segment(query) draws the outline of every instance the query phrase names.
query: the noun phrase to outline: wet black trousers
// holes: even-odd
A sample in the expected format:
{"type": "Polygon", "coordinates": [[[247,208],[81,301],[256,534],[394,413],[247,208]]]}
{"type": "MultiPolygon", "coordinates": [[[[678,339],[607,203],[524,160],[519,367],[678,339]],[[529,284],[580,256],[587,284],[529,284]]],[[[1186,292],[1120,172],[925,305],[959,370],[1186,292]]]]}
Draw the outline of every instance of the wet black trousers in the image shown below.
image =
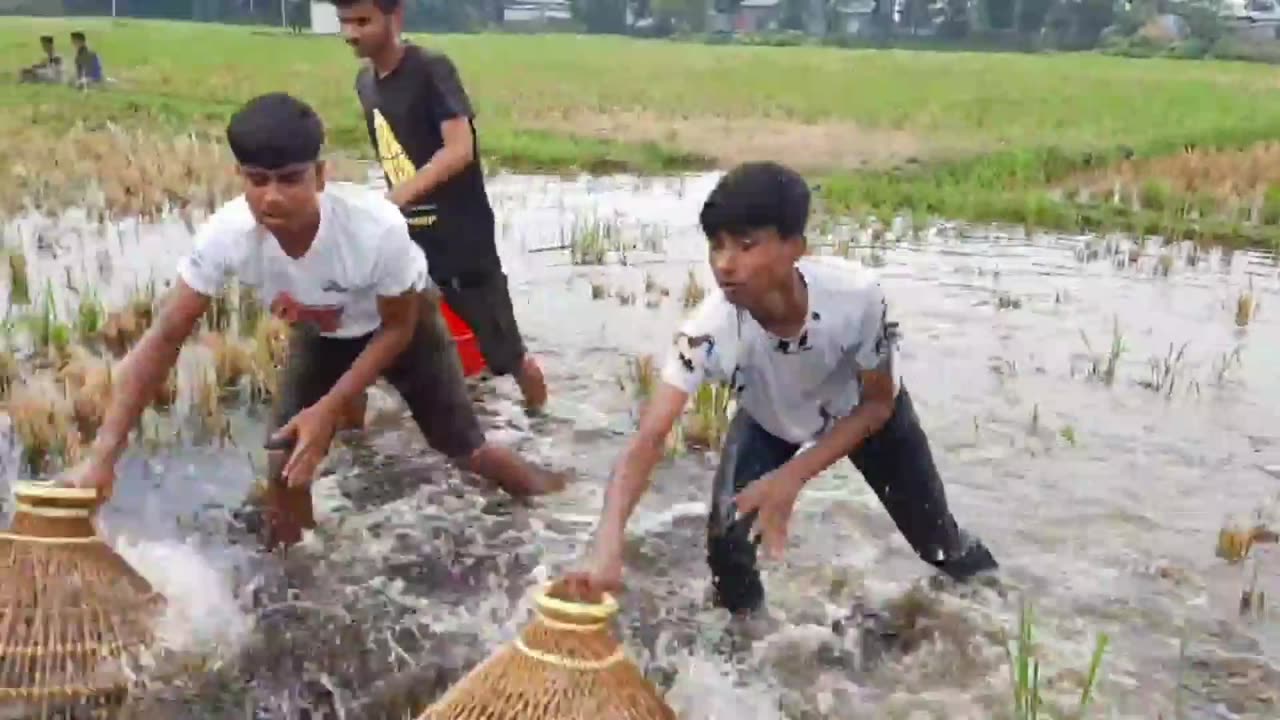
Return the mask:
{"type": "MultiPolygon", "coordinates": [[[[849,457],[879,498],[900,531],[923,560],[961,581],[976,573],[996,568],[996,563],[980,541],[970,538],[960,529],[949,511],[942,481],[935,466],[926,435],[920,425],[906,388],[899,390],[893,415],[884,427],[849,457]]],[[[732,507],[732,497],[752,482],[783,465],[799,451],[799,446],[774,436],[762,428],[744,411],[737,412],[725,437],[721,458],[713,483],[712,507],[708,523],[707,552],[718,605],[734,613],[759,609],[764,603],[764,591],[756,565],[757,553],[749,532],[755,513],[737,518],[732,507]]]]}

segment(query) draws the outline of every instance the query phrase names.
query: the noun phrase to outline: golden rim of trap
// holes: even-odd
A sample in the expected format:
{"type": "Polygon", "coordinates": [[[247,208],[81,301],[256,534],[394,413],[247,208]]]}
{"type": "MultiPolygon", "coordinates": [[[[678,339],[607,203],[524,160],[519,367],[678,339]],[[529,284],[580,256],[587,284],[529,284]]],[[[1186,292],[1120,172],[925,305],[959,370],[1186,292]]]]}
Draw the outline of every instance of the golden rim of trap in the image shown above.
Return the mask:
{"type": "MultiPolygon", "coordinates": [[[[557,630],[583,633],[604,630],[608,622],[620,611],[616,600],[610,593],[604,593],[600,603],[589,603],[564,600],[556,597],[552,594],[557,584],[553,582],[544,586],[534,599],[539,616],[537,621],[543,625],[557,630]]],[[[625,651],[621,644],[609,655],[600,659],[574,658],[530,648],[522,638],[516,638],[514,645],[517,650],[534,659],[560,668],[581,671],[596,671],[603,670],[625,659],[625,651]]]]}
{"type": "Polygon", "coordinates": [[[593,625],[609,620],[619,612],[619,607],[614,597],[608,593],[603,593],[601,603],[587,603],[564,600],[554,597],[551,593],[557,583],[549,583],[544,586],[535,599],[535,604],[540,612],[549,613],[564,619],[579,621],[584,621],[593,625]]]}
{"type": "Polygon", "coordinates": [[[90,502],[96,502],[99,497],[99,491],[95,488],[84,488],[64,486],[48,482],[25,481],[16,483],[14,487],[14,494],[19,497],[34,498],[52,500],[64,500],[90,502]]]}

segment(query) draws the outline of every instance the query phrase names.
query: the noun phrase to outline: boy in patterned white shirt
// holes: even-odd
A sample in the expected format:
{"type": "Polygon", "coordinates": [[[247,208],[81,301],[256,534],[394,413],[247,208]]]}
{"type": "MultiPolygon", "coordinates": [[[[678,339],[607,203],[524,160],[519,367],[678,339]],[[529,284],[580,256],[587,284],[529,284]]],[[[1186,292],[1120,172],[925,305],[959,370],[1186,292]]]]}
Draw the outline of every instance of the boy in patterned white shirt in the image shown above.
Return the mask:
{"type": "Polygon", "coordinates": [[[624,527],[663,452],[664,440],[692,395],[704,381],[728,382],[740,404],[727,434],[715,478],[708,530],[708,559],[719,605],[738,615],[762,607],[765,595],[756,566],[757,542],[773,557],[781,554],[796,497],[807,482],[845,456],[855,464],[919,556],[958,581],[998,567],[985,545],[961,531],[948,509],[944,489],[906,389],[895,378],[893,363],[897,324],[889,320],[884,292],[870,272],[853,264],[806,257],[804,233],[811,197],[806,182],[796,172],[774,163],[748,163],[733,170],[720,181],[702,207],[700,221],[710,244],[710,262],[718,285],[684,323],[662,371],[662,381],[613,474],[587,566],[569,576],[570,591],[584,597],[620,588],[624,527]]]}

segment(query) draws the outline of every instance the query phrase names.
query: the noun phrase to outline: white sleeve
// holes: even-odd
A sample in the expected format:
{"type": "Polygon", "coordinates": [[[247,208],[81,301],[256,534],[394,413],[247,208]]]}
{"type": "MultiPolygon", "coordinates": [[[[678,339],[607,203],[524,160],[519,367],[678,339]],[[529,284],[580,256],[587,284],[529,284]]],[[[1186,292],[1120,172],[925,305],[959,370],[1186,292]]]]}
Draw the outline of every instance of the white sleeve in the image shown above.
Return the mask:
{"type": "Polygon", "coordinates": [[[187,285],[200,294],[211,297],[215,296],[222,292],[229,277],[233,273],[235,244],[238,238],[228,233],[222,228],[216,213],[196,233],[192,252],[180,260],[177,269],[178,275],[187,285]]]}
{"type": "Polygon", "coordinates": [[[863,291],[862,311],[854,320],[854,363],[858,372],[879,370],[891,373],[894,336],[892,325],[888,319],[887,300],[882,288],[878,282],[872,282],[863,291]]]}
{"type": "Polygon", "coordinates": [[[427,264],[423,250],[410,238],[407,223],[397,223],[384,232],[382,240],[378,245],[378,256],[375,261],[373,283],[377,295],[385,297],[398,296],[410,290],[423,290],[427,284],[427,264]]]}
{"type": "Polygon", "coordinates": [[[709,295],[683,324],[667,352],[660,376],[664,382],[690,394],[694,393],[704,382],[727,379],[721,360],[727,351],[726,343],[733,342],[736,337],[734,323],[737,319],[733,308],[720,295],[709,295]]]}

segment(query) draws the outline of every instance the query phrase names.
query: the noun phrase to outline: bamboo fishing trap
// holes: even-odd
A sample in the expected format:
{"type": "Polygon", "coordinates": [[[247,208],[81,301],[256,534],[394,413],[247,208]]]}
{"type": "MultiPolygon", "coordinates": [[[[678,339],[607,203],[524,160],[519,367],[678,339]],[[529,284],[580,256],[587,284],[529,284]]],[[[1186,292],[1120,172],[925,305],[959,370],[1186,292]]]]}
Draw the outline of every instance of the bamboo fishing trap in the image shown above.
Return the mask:
{"type": "Polygon", "coordinates": [[[674,712],[626,654],[623,646],[613,635],[608,626],[619,611],[615,600],[606,593],[598,604],[582,603],[563,600],[556,584],[544,588],[535,599],[536,617],[524,628],[519,636],[472,670],[417,719],[428,720],[675,720],[674,712]]]}
{"type": "Polygon", "coordinates": [[[129,683],[129,662],[136,652],[152,641],[151,621],[163,608],[166,600],[96,533],[92,518],[100,500],[96,490],[41,483],[18,483],[14,490],[16,505],[9,530],[0,533],[0,718],[81,716],[106,717],[126,699],[129,683]]]}

